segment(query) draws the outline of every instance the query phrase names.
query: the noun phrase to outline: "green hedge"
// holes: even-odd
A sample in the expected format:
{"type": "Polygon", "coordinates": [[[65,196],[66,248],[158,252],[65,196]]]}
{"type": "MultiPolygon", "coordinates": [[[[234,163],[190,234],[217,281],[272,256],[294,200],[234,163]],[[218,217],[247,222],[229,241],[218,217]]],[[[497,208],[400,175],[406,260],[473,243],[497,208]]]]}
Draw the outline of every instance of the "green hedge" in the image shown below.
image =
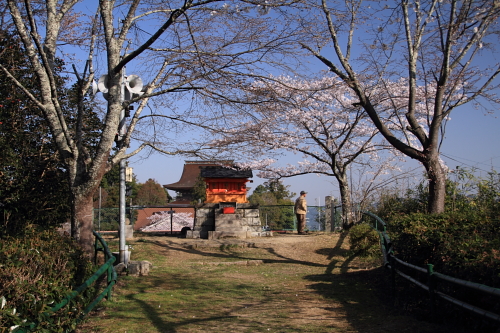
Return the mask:
{"type": "Polygon", "coordinates": [[[428,214],[416,213],[398,217],[388,223],[388,232],[393,241],[395,253],[399,259],[421,266],[429,263],[434,265],[436,271],[459,278],[484,284],[495,287],[500,287],[500,240],[499,236],[500,230],[500,219],[491,219],[487,216],[473,212],[469,213],[458,213],[428,214]]]}
{"type": "Polygon", "coordinates": [[[349,231],[350,250],[357,255],[364,257],[372,257],[381,255],[380,238],[377,232],[369,225],[365,223],[354,225],[349,231]]]}
{"type": "Polygon", "coordinates": [[[9,332],[12,326],[22,326],[34,322],[40,323],[35,332],[62,332],[75,327],[75,319],[79,316],[86,299],[93,296],[93,289],[89,289],[85,294],[76,298],[56,313],[47,318],[42,314],[58,303],[69,293],[93,274],[94,267],[82,251],[70,238],[61,236],[57,232],[50,230],[41,231],[29,226],[24,235],[19,237],[8,237],[1,239],[0,246],[0,332],[9,332]]]}

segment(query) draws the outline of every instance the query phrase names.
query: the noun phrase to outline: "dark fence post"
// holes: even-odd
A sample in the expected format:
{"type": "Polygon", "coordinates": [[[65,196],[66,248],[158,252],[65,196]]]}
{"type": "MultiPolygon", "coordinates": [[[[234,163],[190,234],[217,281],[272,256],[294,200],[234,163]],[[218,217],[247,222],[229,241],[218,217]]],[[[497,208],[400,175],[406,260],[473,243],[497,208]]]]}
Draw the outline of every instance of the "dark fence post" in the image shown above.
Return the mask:
{"type": "Polygon", "coordinates": [[[433,276],[434,273],[433,268],[433,264],[427,264],[427,279],[430,302],[431,316],[436,319],[436,314],[435,295],[435,280],[433,276]]]}
{"type": "Polygon", "coordinates": [[[394,303],[396,299],[396,261],[393,256],[389,254],[389,259],[391,270],[391,284],[392,296],[394,303]]]}

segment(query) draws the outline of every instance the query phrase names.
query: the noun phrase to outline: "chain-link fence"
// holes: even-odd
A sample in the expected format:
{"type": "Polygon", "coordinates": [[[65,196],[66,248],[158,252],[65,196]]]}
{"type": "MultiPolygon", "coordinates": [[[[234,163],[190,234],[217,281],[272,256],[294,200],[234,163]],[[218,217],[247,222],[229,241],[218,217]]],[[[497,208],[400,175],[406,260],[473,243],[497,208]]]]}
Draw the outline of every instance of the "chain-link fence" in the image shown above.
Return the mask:
{"type": "MultiPolygon", "coordinates": [[[[293,230],[297,230],[297,223],[293,205],[275,205],[271,206],[259,206],[261,224],[265,229],[281,231],[293,230]]],[[[331,213],[329,214],[324,206],[308,206],[308,210],[306,216],[306,230],[313,231],[325,231],[328,227],[328,231],[335,230],[342,228],[341,207],[332,207],[331,213]],[[333,224],[333,229],[330,228],[333,224]]]]}
{"type": "MultiPolygon", "coordinates": [[[[308,206],[308,211],[306,215],[306,230],[313,231],[331,231],[343,229],[342,210],[341,206],[331,206],[331,208],[327,206],[308,206]]],[[[297,223],[293,205],[275,205],[271,206],[259,206],[261,224],[263,229],[281,231],[292,231],[297,229],[297,223]]],[[[119,208],[102,208],[100,209],[94,209],[94,230],[99,231],[119,231],[119,208]]],[[[130,219],[130,224],[134,224],[137,217],[137,209],[126,207],[126,218],[130,219]]],[[[358,210],[353,210],[353,214],[358,215],[358,210]]]]}

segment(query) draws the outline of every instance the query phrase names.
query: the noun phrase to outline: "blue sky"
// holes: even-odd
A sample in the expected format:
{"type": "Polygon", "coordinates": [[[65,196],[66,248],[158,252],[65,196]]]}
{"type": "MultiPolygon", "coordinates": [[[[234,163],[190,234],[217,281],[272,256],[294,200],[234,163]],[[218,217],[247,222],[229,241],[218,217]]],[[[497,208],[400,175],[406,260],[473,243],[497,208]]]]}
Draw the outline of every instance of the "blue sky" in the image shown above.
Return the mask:
{"type": "MultiPolygon", "coordinates": [[[[491,168],[500,171],[500,121],[498,114],[486,115],[481,111],[473,109],[472,104],[457,110],[453,113],[445,135],[445,140],[442,147],[443,159],[449,168],[453,169],[457,166],[464,167],[476,167],[484,176],[491,168]]],[[[169,157],[154,153],[145,160],[141,160],[137,157],[131,158],[128,165],[134,168],[134,173],[140,182],[144,182],[150,178],[157,180],[161,185],[177,182],[180,178],[185,160],[195,160],[194,158],[176,157],[169,157]]],[[[304,175],[282,180],[285,185],[290,185],[290,190],[297,193],[303,190],[308,192],[308,204],[312,205],[323,204],[325,196],[339,196],[338,187],[335,180],[331,177],[314,175],[304,175]]],[[[405,169],[412,169],[420,165],[414,161],[409,160],[401,166],[405,169]]],[[[262,184],[265,180],[255,176],[256,172],[254,172],[253,184],[249,184],[254,190],[257,185],[262,184]]],[[[298,161],[300,155],[290,155],[286,159],[287,164],[298,161]]]]}

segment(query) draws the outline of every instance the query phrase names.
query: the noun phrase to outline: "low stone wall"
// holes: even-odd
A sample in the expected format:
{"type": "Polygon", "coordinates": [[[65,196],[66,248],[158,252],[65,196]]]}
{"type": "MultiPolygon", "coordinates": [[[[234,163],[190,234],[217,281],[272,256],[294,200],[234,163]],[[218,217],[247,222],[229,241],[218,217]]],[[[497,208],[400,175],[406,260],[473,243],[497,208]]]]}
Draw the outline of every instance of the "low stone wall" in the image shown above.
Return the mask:
{"type": "Polygon", "coordinates": [[[188,231],[186,238],[193,238],[216,239],[229,237],[238,238],[246,238],[273,235],[269,232],[262,232],[258,206],[247,204],[237,204],[234,214],[224,214],[218,204],[208,203],[196,209],[194,227],[192,231],[188,231]]]}

